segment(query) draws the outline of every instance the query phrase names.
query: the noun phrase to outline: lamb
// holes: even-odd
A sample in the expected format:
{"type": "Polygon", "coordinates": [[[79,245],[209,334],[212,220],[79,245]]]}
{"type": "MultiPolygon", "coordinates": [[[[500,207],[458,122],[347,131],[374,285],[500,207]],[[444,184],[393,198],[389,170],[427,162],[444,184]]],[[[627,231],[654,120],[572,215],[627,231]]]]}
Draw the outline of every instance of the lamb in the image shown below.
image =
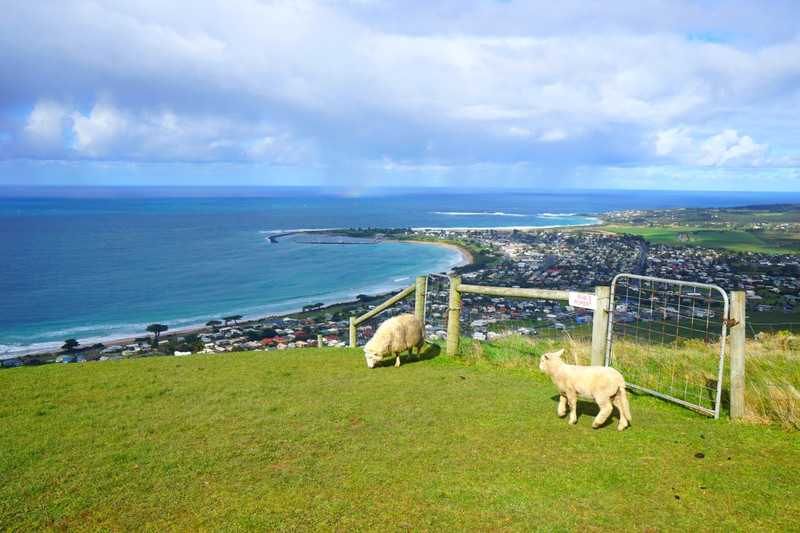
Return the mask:
{"type": "Polygon", "coordinates": [[[365,355],[368,367],[372,368],[386,356],[397,354],[395,366],[401,366],[400,355],[408,349],[407,362],[410,358],[414,347],[417,347],[417,357],[419,361],[421,349],[424,343],[424,327],[421,320],[413,314],[404,314],[392,318],[382,323],[371,339],[364,346],[365,355]]]}
{"type": "Polygon", "coordinates": [[[569,403],[570,412],[569,425],[577,423],[576,405],[578,396],[595,400],[601,409],[592,424],[592,428],[597,428],[604,423],[612,411],[612,401],[620,412],[620,421],[617,428],[620,432],[628,427],[631,420],[631,416],[625,388],[625,381],[623,377],[616,369],[602,366],[582,366],[565,364],[561,358],[563,347],[559,352],[543,354],[540,360],[539,369],[549,375],[560,394],[558,409],[558,415],[562,417],[567,413],[567,403],[569,403]]]}

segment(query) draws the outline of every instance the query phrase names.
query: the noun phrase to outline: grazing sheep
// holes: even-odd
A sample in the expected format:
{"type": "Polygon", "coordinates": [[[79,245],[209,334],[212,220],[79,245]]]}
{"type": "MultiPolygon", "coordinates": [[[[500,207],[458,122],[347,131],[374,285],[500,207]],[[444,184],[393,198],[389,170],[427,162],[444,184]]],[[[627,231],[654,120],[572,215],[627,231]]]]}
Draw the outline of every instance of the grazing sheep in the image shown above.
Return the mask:
{"type": "Polygon", "coordinates": [[[569,425],[575,424],[577,420],[576,406],[578,397],[594,399],[601,409],[592,423],[592,428],[597,428],[604,423],[613,410],[612,402],[617,406],[620,413],[620,421],[617,429],[621,431],[628,427],[631,420],[631,416],[625,388],[625,381],[622,375],[613,368],[601,366],[582,366],[565,364],[561,358],[563,349],[558,352],[543,354],[540,360],[539,369],[549,375],[560,394],[558,409],[558,415],[562,417],[567,414],[567,403],[569,404],[570,412],[569,425]]]}
{"type": "Polygon", "coordinates": [[[395,366],[401,366],[400,357],[402,352],[408,350],[407,362],[411,355],[413,348],[417,347],[417,357],[419,361],[421,349],[424,343],[424,328],[421,320],[412,314],[404,314],[392,318],[382,323],[371,339],[364,346],[365,355],[368,367],[372,368],[386,356],[397,354],[395,366]]]}

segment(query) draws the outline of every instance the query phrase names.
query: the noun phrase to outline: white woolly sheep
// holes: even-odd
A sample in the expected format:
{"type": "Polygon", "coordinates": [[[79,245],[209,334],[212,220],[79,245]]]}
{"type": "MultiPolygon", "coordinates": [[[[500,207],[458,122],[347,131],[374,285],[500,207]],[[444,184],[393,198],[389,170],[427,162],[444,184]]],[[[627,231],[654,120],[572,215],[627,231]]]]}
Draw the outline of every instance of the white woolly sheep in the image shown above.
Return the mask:
{"type": "Polygon", "coordinates": [[[368,367],[372,368],[386,356],[397,354],[395,366],[400,366],[401,353],[408,349],[407,362],[411,356],[414,347],[417,347],[417,357],[419,361],[421,349],[424,343],[424,328],[421,320],[412,314],[404,314],[392,318],[382,323],[374,335],[364,346],[365,355],[368,367]]]}

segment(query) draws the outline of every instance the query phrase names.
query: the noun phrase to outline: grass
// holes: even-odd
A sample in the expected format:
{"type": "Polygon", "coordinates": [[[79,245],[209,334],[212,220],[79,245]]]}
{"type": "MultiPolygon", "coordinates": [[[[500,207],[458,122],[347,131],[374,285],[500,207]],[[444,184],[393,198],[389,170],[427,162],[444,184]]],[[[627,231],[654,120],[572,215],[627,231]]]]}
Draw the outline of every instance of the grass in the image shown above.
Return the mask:
{"type": "Polygon", "coordinates": [[[727,421],[715,421],[651,397],[631,393],[633,428],[618,433],[612,420],[597,431],[590,428],[596,405],[580,401],[578,425],[570,426],[556,415],[556,391],[530,354],[516,354],[517,364],[488,364],[485,358],[447,358],[430,345],[419,362],[367,370],[361,350],[317,349],[169,357],[7,369],[0,373],[0,530],[7,531],[441,531],[454,531],[792,530],[799,516],[795,474],[800,468],[800,444],[795,433],[727,421]]]}
{"type": "Polygon", "coordinates": [[[636,235],[640,235],[650,242],[663,244],[699,246],[709,248],[720,248],[738,252],[771,253],[800,253],[800,241],[794,235],[764,232],[753,232],[730,229],[719,230],[690,226],[667,226],[659,227],[606,225],[601,228],[606,231],[636,235]]]}

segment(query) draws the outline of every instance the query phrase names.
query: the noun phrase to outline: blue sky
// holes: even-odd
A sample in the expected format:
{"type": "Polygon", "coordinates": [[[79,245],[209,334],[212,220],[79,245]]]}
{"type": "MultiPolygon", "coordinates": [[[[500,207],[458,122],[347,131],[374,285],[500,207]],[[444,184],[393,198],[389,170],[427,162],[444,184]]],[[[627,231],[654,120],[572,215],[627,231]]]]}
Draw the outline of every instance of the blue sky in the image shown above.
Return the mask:
{"type": "Polygon", "coordinates": [[[794,1],[577,0],[526,2],[515,1],[239,0],[94,0],[0,0],[0,185],[300,185],[366,188],[382,186],[549,187],[800,191],[800,3],[794,1]]]}

